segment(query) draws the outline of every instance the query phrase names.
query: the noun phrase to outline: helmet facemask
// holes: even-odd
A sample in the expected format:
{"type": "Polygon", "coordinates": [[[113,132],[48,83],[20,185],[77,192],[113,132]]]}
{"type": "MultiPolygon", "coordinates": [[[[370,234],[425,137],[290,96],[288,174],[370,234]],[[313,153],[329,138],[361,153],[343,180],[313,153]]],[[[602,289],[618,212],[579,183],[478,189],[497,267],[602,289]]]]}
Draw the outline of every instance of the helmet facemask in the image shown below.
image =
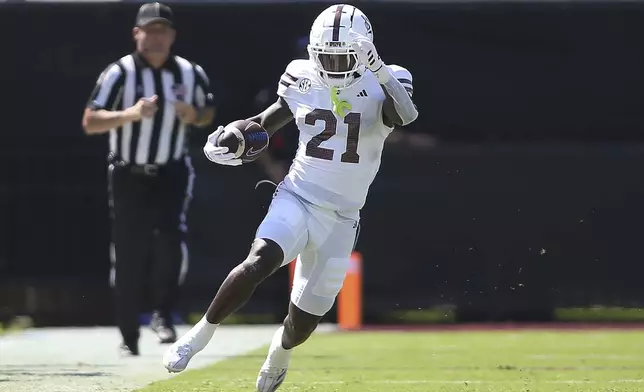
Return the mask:
{"type": "Polygon", "coordinates": [[[362,77],[359,71],[361,67],[355,52],[348,43],[340,42],[326,42],[318,45],[309,44],[308,50],[311,60],[313,60],[317,68],[322,83],[328,87],[333,87],[341,89],[350,87],[359,81],[362,77]]]}

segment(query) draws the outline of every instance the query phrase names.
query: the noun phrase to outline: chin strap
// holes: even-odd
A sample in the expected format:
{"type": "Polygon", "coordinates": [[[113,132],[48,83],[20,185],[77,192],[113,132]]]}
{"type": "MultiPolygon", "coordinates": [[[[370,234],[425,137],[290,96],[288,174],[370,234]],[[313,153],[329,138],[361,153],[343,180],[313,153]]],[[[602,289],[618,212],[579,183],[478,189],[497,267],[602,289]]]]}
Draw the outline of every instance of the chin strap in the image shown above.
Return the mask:
{"type": "Polygon", "coordinates": [[[331,100],[333,108],[333,111],[341,117],[345,117],[345,108],[348,112],[352,109],[352,105],[347,101],[342,100],[338,98],[339,90],[337,87],[332,87],[330,91],[331,96],[331,100]]]}

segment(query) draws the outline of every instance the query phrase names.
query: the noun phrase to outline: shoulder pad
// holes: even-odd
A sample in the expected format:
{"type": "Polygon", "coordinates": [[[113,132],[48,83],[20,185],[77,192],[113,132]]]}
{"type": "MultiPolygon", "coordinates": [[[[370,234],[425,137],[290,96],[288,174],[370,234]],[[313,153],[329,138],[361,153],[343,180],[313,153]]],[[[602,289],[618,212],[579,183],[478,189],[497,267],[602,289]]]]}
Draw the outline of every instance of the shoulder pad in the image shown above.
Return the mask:
{"type": "Polygon", "coordinates": [[[285,71],[281,76],[278,84],[278,88],[277,92],[279,96],[286,98],[293,97],[293,94],[302,94],[307,92],[311,88],[313,71],[313,67],[310,60],[302,59],[298,59],[290,62],[287,66],[285,71]]]}

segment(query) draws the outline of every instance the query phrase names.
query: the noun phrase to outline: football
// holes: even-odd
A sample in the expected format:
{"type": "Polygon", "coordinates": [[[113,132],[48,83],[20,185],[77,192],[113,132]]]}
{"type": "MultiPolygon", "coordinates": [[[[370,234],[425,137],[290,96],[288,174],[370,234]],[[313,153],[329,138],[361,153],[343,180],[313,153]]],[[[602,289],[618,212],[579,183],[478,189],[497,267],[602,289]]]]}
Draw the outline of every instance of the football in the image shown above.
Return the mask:
{"type": "Polygon", "coordinates": [[[232,122],[224,127],[224,130],[219,137],[216,144],[220,146],[228,147],[230,152],[234,153],[236,158],[240,158],[245,163],[251,162],[258,158],[261,153],[269,146],[269,136],[267,131],[259,124],[255,122],[246,120],[238,120],[232,122]]]}

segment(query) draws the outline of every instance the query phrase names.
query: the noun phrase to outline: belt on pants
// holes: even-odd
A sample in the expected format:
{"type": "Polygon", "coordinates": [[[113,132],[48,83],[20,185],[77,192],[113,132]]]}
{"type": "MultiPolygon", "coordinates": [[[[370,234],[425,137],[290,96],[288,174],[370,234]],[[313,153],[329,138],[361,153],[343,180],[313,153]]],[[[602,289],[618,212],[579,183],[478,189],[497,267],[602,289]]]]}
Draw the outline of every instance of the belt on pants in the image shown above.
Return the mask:
{"type": "Polygon", "coordinates": [[[159,173],[160,168],[158,165],[150,164],[146,164],[144,165],[129,165],[130,171],[135,174],[140,174],[150,176],[157,176],[159,173]]]}
{"type": "Polygon", "coordinates": [[[117,167],[128,171],[135,174],[143,175],[153,177],[158,176],[162,168],[162,166],[154,164],[134,164],[125,162],[121,160],[115,159],[110,159],[109,163],[117,167]]]}

